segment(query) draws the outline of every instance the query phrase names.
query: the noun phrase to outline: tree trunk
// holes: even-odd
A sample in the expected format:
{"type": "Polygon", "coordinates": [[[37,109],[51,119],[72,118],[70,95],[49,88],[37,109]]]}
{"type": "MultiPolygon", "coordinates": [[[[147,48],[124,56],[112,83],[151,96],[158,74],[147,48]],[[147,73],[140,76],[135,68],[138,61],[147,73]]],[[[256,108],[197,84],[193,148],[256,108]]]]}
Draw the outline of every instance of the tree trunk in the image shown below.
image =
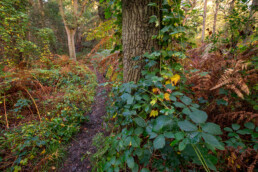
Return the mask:
{"type": "Polygon", "coordinates": [[[245,36],[246,36],[244,40],[244,43],[246,43],[249,37],[253,32],[252,24],[255,24],[255,16],[254,14],[256,13],[258,5],[258,0],[253,0],[252,3],[249,16],[249,21],[247,23],[245,31],[245,36]]]}
{"type": "Polygon", "coordinates": [[[201,41],[204,42],[205,34],[205,29],[206,19],[207,5],[208,0],[205,0],[204,4],[204,8],[203,21],[202,35],[201,41]]]}
{"type": "Polygon", "coordinates": [[[42,28],[46,27],[45,19],[45,15],[44,10],[43,0],[37,0],[36,6],[38,11],[37,11],[40,16],[39,22],[41,27],[42,28]]]}
{"type": "MultiPolygon", "coordinates": [[[[149,22],[151,16],[155,14],[159,20],[160,16],[160,10],[155,7],[148,6],[149,3],[154,2],[153,0],[122,0],[122,31],[123,53],[123,78],[124,82],[128,82],[132,81],[136,82],[140,79],[141,75],[141,71],[144,65],[142,57],[138,60],[133,60],[133,57],[142,56],[146,52],[151,52],[152,48],[158,49],[158,41],[153,39],[152,40],[152,36],[158,34],[159,28],[155,27],[155,24],[149,22]]],[[[161,0],[154,1],[159,5],[161,4],[161,0]]]]}
{"type": "Polygon", "coordinates": [[[216,25],[217,19],[217,15],[219,8],[219,0],[216,0],[216,4],[214,16],[213,30],[213,35],[217,34],[216,33],[216,25]]]}
{"type": "Polygon", "coordinates": [[[74,29],[70,29],[67,27],[65,27],[67,35],[68,41],[69,57],[74,60],[76,60],[76,56],[75,43],[75,36],[76,30],[74,29]]]}

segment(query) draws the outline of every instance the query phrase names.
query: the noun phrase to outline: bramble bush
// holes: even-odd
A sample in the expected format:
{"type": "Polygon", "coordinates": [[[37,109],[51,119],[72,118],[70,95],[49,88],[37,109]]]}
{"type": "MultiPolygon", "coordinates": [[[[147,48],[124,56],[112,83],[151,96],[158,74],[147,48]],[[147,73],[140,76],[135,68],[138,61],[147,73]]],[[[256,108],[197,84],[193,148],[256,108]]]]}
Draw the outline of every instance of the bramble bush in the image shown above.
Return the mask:
{"type": "Polygon", "coordinates": [[[137,84],[133,83],[126,83],[119,85],[113,87],[110,107],[108,110],[108,121],[116,121],[111,125],[114,125],[111,135],[103,139],[103,135],[98,135],[95,139],[95,144],[99,150],[93,157],[96,171],[125,171],[129,169],[132,171],[153,171],[151,170],[165,171],[185,169],[194,169],[198,170],[202,169],[206,171],[224,169],[218,164],[223,162],[218,158],[218,151],[225,150],[225,146],[238,148],[240,145],[242,150],[248,147],[252,147],[257,150],[257,128],[252,122],[244,125],[248,128],[234,132],[240,128],[237,124],[232,125],[233,129],[225,128],[228,133],[229,139],[225,141],[220,136],[223,132],[218,124],[207,121],[208,116],[193,99],[184,94],[185,91],[183,78],[179,84],[179,80],[184,77],[180,71],[179,63],[176,68],[167,64],[158,69],[149,70],[158,63],[158,59],[163,55],[157,51],[151,54],[145,54],[146,66],[142,72],[143,77],[137,84]],[[244,141],[240,136],[246,134],[252,136],[252,142],[244,141]]]}

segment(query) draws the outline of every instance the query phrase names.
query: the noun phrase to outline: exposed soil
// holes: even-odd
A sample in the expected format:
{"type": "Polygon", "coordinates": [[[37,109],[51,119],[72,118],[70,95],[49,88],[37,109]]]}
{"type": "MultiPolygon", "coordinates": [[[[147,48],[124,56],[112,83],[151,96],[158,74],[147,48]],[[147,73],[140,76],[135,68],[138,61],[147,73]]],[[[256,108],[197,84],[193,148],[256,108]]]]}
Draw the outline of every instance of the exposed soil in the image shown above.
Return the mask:
{"type": "MultiPolygon", "coordinates": [[[[91,166],[90,157],[96,152],[96,148],[92,145],[92,140],[96,134],[101,132],[104,133],[105,131],[102,124],[103,122],[103,118],[102,118],[106,113],[106,109],[107,93],[106,89],[102,86],[98,86],[97,90],[96,91],[95,103],[92,107],[92,113],[88,116],[90,117],[90,121],[83,124],[82,125],[80,133],[79,133],[73,138],[71,143],[69,147],[68,148],[68,153],[67,158],[64,163],[64,166],[58,171],[62,172],[86,172],[91,171],[91,166]]],[[[96,72],[98,81],[99,84],[105,82],[103,77],[100,73],[96,72]]]]}

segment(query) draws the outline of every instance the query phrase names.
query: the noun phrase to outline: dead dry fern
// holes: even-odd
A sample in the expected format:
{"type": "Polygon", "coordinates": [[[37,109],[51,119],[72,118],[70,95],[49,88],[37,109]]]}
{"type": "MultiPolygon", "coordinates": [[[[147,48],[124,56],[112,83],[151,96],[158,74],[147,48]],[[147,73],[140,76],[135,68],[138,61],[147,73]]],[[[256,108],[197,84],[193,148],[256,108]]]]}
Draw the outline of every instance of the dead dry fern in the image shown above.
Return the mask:
{"type": "Polygon", "coordinates": [[[233,123],[243,124],[247,122],[254,121],[255,124],[258,124],[258,113],[249,112],[243,111],[239,111],[237,112],[230,112],[222,114],[216,115],[216,116],[213,121],[214,122],[219,123],[225,127],[231,125],[233,123]]]}
{"type": "Polygon", "coordinates": [[[210,89],[210,90],[214,90],[220,88],[224,86],[229,89],[236,93],[240,98],[244,99],[244,97],[243,93],[245,93],[247,95],[251,94],[250,93],[250,91],[243,77],[240,73],[240,71],[245,70],[249,69],[248,68],[249,63],[242,60],[238,60],[235,64],[233,64],[234,67],[226,69],[224,72],[224,73],[220,78],[215,86],[210,89]]]}

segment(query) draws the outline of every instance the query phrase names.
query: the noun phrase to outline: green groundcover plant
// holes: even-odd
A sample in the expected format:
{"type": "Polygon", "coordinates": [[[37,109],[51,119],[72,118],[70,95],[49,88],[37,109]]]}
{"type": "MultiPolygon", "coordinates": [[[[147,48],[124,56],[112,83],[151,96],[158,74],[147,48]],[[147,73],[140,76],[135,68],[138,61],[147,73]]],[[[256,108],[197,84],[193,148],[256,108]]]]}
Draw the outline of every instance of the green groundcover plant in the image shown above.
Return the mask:
{"type": "Polygon", "coordinates": [[[220,136],[223,132],[219,125],[207,121],[208,115],[189,97],[185,93],[184,78],[180,70],[180,65],[174,63],[170,66],[167,64],[156,69],[152,67],[158,64],[158,59],[162,58],[162,53],[156,52],[144,55],[146,64],[145,68],[142,72],[143,77],[137,84],[133,83],[126,83],[119,85],[113,87],[111,104],[108,112],[109,115],[108,120],[113,122],[115,118],[113,131],[110,136],[103,139],[103,136],[99,135],[95,138],[95,144],[99,150],[93,157],[95,164],[95,170],[100,171],[126,171],[127,168],[131,171],[140,171],[142,172],[155,170],[162,171],[180,171],[180,169],[202,169],[206,171],[217,170],[218,163],[224,163],[219,160],[217,155],[218,151],[225,149],[225,146],[237,147],[241,146],[242,150],[248,147],[253,147],[257,150],[257,127],[252,123],[245,124],[245,129],[241,130],[239,125],[232,125],[233,129],[225,128],[228,133],[229,138],[225,143],[220,136]],[[244,142],[239,135],[247,135],[252,136],[252,142],[244,142]]]}

